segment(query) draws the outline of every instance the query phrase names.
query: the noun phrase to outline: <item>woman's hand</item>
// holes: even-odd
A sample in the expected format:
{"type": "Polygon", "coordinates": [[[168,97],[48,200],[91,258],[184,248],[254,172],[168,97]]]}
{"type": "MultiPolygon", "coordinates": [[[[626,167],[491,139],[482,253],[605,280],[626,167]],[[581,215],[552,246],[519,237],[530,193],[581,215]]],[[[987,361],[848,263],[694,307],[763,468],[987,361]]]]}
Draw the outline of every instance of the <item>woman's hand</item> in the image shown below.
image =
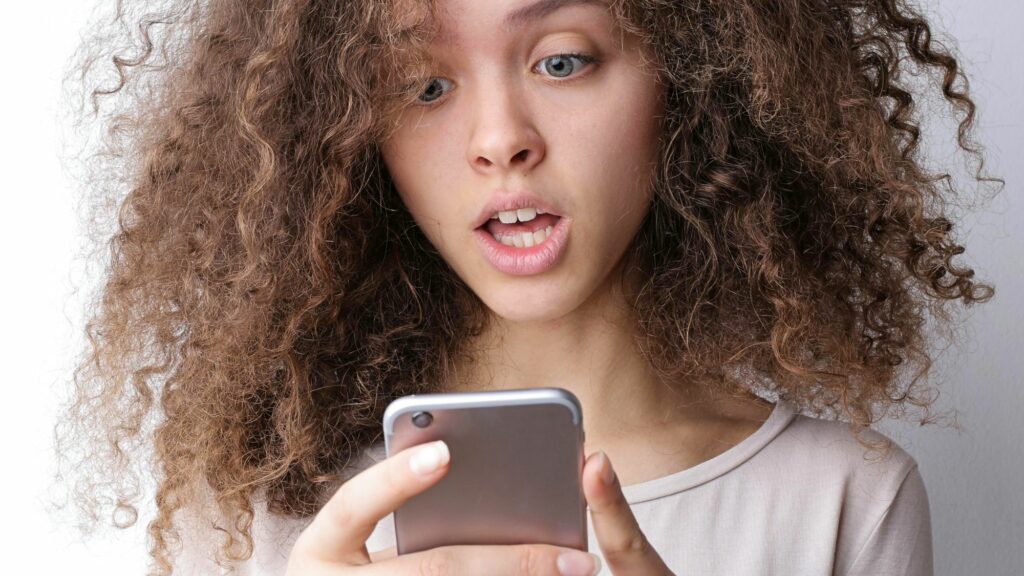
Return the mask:
{"type": "MultiPolygon", "coordinates": [[[[640,529],[624,496],[610,461],[602,451],[589,455],[585,462],[582,481],[585,497],[590,508],[596,539],[612,573],[617,576],[674,576],[640,529]]],[[[375,558],[395,558],[395,547],[375,553],[375,558]]]]}
{"type": "Polygon", "coordinates": [[[582,481],[586,499],[590,508],[594,531],[605,561],[615,576],[665,576],[673,574],[643,534],[622,492],[620,484],[609,459],[602,451],[590,455],[585,462],[582,481]]]}
{"type": "MultiPolygon", "coordinates": [[[[410,447],[364,470],[344,483],[299,536],[289,556],[287,576],[400,575],[436,574],[448,576],[505,575],[532,575],[593,574],[597,557],[575,549],[543,544],[485,546],[446,546],[395,557],[393,547],[371,558],[365,544],[378,522],[409,499],[438,482],[447,473],[449,458],[447,447],[439,441],[410,447]],[[560,572],[558,559],[563,552],[574,556],[567,562],[564,558],[561,565],[585,569],[577,572],[560,572]]],[[[609,527],[614,516],[608,515],[604,525],[609,527]]]]}

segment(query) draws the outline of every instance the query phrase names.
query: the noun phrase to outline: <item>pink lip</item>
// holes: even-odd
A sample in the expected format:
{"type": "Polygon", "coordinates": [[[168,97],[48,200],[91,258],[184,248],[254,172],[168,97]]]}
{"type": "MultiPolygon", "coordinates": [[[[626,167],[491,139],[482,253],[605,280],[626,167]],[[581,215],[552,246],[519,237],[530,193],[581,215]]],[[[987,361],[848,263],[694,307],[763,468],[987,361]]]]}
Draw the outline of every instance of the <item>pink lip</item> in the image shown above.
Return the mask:
{"type": "Polygon", "coordinates": [[[564,216],[562,209],[530,191],[523,191],[514,194],[508,193],[499,189],[494,191],[490,199],[477,216],[473,228],[479,228],[487,223],[491,216],[497,212],[513,210],[532,206],[541,209],[545,212],[557,216],[564,216]]]}
{"type": "Polygon", "coordinates": [[[479,245],[486,259],[498,270],[507,274],[521,276],[541,273],[551,268],[559,261],[567,243],[571,219],[563,216],[559,218],[550,235],[541,244],[530,247],[519,248],[505,245],[495,239],[485,227],[480,227],[474,230],[479,245]]]}

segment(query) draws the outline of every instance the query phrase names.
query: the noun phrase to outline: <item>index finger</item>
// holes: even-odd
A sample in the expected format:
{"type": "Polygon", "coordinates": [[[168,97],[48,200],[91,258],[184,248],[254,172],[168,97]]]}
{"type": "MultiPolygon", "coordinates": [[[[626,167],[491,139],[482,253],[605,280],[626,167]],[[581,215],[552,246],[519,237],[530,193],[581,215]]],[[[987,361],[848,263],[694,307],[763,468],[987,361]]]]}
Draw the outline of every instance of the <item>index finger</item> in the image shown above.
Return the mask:
{"type": "Polygon", "coordinates": [[[365,544],[378,522],[412,497],[430,487],[442,478],[447,470],[450,457],[447,445],[439,440],[405,449],[357,474],[344,483],[318,513],[312,522],[299,537],[294,546],[308,556],[326,562],[340,563],[358,558],[360,564],[368,561],[365,544]]]}

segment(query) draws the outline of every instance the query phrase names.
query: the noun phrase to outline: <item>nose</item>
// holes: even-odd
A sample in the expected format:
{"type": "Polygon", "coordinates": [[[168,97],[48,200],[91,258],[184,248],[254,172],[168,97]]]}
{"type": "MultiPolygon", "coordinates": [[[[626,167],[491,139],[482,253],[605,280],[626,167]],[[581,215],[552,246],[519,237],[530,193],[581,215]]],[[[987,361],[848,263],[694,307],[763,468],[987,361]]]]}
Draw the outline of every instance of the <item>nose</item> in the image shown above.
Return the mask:
{"type": "Polygon", "coordinates": [[[543,140],[536,128],[527,102],[506,84],[499,83],[493,90],[481,90],[468,149],[468,160],[473,169],[485,175],[493,176],[516,170],[526,173],[543,158],[545,151],[543,140]]]}

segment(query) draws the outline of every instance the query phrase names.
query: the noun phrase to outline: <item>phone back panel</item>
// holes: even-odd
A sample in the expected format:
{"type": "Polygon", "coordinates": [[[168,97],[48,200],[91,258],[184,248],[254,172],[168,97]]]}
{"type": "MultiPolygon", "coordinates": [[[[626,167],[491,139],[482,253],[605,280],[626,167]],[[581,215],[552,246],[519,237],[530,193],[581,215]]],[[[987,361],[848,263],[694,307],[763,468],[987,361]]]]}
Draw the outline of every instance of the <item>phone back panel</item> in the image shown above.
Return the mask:
{"type": "Polygon", "coordinates": [[[385,442],[388,456],[409,447],[442,438],[448,444],[451,456],[449,472],[438,483],[395,509],[396,547],[399,555],[445,545],[546,543],[587,550],[586,502],[581,490],[581,477],[584,462],[582,412],[574,395],[558,387],[502,391],[416,395],[401,398],[390,404],[385,415],[385,442]],[[411,418],[422,410],[434,416],[429,426],[421,428],[411,418]]]}

